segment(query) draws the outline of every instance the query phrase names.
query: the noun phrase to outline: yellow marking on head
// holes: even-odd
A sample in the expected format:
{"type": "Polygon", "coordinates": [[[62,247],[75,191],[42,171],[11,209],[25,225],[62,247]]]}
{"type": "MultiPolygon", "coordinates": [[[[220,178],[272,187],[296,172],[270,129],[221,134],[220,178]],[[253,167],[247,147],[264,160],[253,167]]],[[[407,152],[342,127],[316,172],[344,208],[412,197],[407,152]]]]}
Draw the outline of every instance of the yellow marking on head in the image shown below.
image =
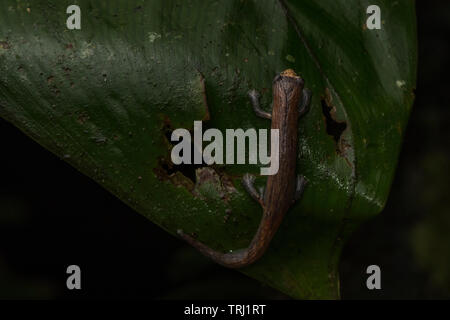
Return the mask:
{"type": "Polygon", "coordinates": [[[299,77],[295,72],[293,69],[287,69],[279,74],[282,76],[293,77],[299,77]]]}

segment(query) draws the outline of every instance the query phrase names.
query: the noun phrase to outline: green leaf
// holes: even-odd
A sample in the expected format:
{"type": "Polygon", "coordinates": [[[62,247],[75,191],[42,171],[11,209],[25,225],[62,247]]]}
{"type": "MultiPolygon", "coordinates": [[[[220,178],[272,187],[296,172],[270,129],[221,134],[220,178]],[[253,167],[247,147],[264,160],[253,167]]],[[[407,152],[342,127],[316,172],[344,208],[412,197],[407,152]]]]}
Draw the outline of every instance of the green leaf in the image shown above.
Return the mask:
{"type": "MultiPolygon", "coordinates": [[[[337,265],[344,241],[358,225],[382,210],[390,188],[404,131],[413,101],[417,59],[415,10],[413,0],[375,1],[381,8],[382,30],[368,30],[366,9],[373,1],[354,0],[284,1],[121,0],[71,1],[41,0],[29,1],[3,0],[0,14],[0,114],[42,145],[99,183],[150,220],[173,234],[179,228],[198,235],[199,240],[219,250],[228,250],[246,247],[254,234],[262,213],[261,208],[243,190],[240,177],[247,172],[259,174],[258,165],[226,165],[200,169],[171,167],[169,133],[176,128],[192,128],[194,120],[204,120],[203,126],[211,128],[270,128],[270,123],[254,115],[246,93],[253,88],[262,92],[262,102],[266,109],[270,107],[272,78],[282,70],[292,68],[303,77],[313,93],[311,111],[300,120],[298,170],[310,181],[302,199],[291,208],[265,255],[255,264],[241,271],[296,298],[337,298],[339,294],[337,265]],[[79,5],[82,13],[81,30],[67,30],[66,7],[73,2],[79,5]],[[210,109],[205,108],[204,95],[210,109]]],[[[263,186],[265,178],[260,176],[257,182],[263,186]]]]}

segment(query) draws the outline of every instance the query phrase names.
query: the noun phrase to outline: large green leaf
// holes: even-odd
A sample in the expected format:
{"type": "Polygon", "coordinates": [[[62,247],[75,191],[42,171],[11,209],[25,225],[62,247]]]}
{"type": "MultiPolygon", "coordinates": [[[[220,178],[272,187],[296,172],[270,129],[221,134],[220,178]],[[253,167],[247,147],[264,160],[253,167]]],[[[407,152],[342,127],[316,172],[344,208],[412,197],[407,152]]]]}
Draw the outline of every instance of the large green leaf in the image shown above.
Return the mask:
{"type": "MultiPolygon", "coordinates": [[[[197,235],[199,240],[219,250],[229,250],[247,246],[257,227],[262,210],[242,189],[241,178],[245,172],[260,173],[257,165],[226,165],[209,168],[173,167],[170,163],[170,143],[166,136],[175,128],[192,128],[194,120],[205,119],[204,126],[216,128],[270,128],[270,123],[254,115],[247,97],[248,90],[254,88],[262,92],[262,102],[268,109],[271,99],[271,83],[274,76],[288,67],[302,75],[313,94],[311,112],[300,120],[298,169],[310,182],[301,201],[290,210],[269,249],[259,262],[241,271],[296,298],[337,298],[339,294],[337,267],[339,255],[345,239],[358,224],[381,211],[388,195],[404,130],[412,104],[416,73],[416,27],[414,1],[319,0],[315,1],[234,0],[222,1],[183,0],[121,0],[73,1],[39,0],[29,1],[3,0],[0,12],[0,114],[38,142],[95,180],[156,224],[173,233],[180,228],[197,235]],[[368,30],[365,25],[367,6],[377,3],[381,8],[382,30],[368,30]],[[66,7],[78,3],[82,12],[82,30],[66,29],[66,7]],[[209,111],[204,105],[204,95],[208,101],[209,111]]],[[[264,176],[257,183],[264,184],[264,176]]]]}

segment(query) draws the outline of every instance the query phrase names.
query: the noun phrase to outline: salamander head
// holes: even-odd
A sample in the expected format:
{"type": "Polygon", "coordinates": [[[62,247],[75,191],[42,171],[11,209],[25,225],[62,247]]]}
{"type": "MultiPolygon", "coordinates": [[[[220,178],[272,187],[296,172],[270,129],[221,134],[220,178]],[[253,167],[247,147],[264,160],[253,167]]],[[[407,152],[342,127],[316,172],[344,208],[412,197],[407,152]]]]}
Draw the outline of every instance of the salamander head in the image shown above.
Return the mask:
{"type": "Polygon", "coordinates": [[[278,81],[283,80],[290,82],[293,81],[303,87],[304,83],[304,81],[301,76],[297,75],[295,71],[292,69],[286,69],[275,77],[273,81],[274,83],[278,81]]]}
{"type": "Polygon", "coordinates": [[[298,89],[302,92],[304,85],[304,81],[301,76],[297,75],[293,69],[286,69],[286,70],[282,72],[275,77],[273,81],[274,88],[277,87],[283,88],[284,92],[289,92],[293,90],[298,89]]]}
{"type": "Polygon", "coordinates": [[[287,69],[280,73],[281,76],[293,77],[297,77],[298,79],[299,75],[298,77],[297,75],[293,69],[287,69]]]}

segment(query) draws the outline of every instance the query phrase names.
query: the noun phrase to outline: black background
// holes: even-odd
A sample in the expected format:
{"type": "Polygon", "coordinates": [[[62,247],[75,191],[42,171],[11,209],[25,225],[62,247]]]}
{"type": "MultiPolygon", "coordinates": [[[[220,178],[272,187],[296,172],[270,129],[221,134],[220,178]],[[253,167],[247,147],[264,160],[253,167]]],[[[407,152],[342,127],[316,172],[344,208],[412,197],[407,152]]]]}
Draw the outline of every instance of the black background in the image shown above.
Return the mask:
{"type": "MultiPolygon", "coordinates": [[[[4,120],[0,120],[0,298],[111,298],[210,299],[214,298],[287,299],[284,295],[237,272],[226,269],[212,263],[183,242],[166,233],[129,208],[88,178],[34,142],[4,120]],[[82,290],[66,290],[66,267],[72,264],[80,265],[82,272],[82,290]]],[[[450,207],[448,199],[450,187],[449,151],[450,132],[449,113],[450,1],[417,1],[419,44],[419,63],[416,99],[407,131],[396,176],[386,208],[379,216],[363,225],[352,237],[344,249],[340,269],[342,298],[347,299],[407,299],[450,298],[450,207]],[[378,264],[382,271],[382,290],[370,291],[365,287],[367,265],[378,264]]]]}

